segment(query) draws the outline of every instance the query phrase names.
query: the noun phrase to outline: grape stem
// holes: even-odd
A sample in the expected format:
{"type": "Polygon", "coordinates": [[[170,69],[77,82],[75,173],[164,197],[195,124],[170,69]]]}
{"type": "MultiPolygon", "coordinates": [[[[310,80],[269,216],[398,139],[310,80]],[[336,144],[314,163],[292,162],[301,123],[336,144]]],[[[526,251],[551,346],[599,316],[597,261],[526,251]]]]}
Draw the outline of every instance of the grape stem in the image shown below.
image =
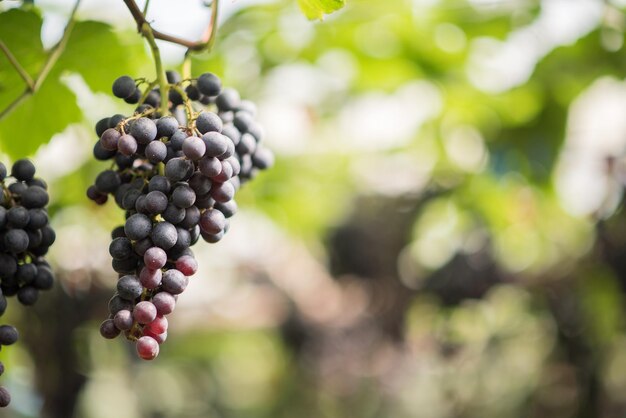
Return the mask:
{"type": "Polygon", "coordinates": [[[155,38],[153,30],[148,22],[144,22],[141,27],[141,34],[145,37],[149,44],[151,49],[155,64],[157,76],[157,80],[159,85],[161,97],[161,111],[162,115],[168,115],[168,97],[169,85],[163,67],[159,49],[155,38]]]}
{"type": "Polygon", "coordinates": [[[13,55],[5,44],[0,41],[0,48],[3,52],[27,85],[23,93],[19,96],[0,112],[0,120],[7,116],[21,104],[25,100],[30,96],[38,91],[54,66],[64,51],[70,36],[72,30],[76,21],[75,16],[81,0],[76,0],[63,33],[62,37],[58,42],[51,50],[42,68],[34,79],[31,78],[13,55]]]}
{"type": "MultiPolygon", "coordinates": [[[[218,4],[219,0],[213,0],[212,5],[212,13],[210,22],[204,37],[199,41],[191,41],[178,37],[167,34],[151,28],[152,33],[154,38],[183,46],[188,48],[188,51],[197,51],[210,50],[215,37],[217,12],[218,4]]],[[[137,24],[138,32],[143,33],[144,24],[150,26],[146,19],[145,15],[134,0],[123,0],[137,24]]]]}

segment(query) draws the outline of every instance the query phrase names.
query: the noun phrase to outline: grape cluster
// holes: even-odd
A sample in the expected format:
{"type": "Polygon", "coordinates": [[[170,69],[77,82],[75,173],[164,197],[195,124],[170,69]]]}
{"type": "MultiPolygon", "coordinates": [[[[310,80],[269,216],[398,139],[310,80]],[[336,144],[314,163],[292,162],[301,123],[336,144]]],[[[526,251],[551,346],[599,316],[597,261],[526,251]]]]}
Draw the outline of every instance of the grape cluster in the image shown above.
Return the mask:
{"type": "MultiPolygon", "coordinates": [[[[50,226],[46,208],[49,198],[45,181],[35,177],[36,169],[32,162],[24,158],[13,163],[10,176],[5,165],[0,162],[0,317],[4,314],[8,306],[7,297],[15,296],[22,305],[32,305],[37,301],[40,291],[50,289],[54,281],[54,276],[49,264],[45,261],[44,257],[56,238],[55,232],[50,226]]],[[[0,346],[11,345],[17,341],[18,333],[15,327],[3,324],[0,328],[0,346]]],[[[6,388],[0,387],[0,407],[6,406],[10,401],[10,396],[6,388]]],[[[0,376],[4,371],[4,366],[0,361],[0,376]]]]}
{"type": "Polygon", "coordinates": [[[135,341],[138,356],[149,361],[158,355],[160,345],[167,337],[168,322],[166,316],[173,311],[179,294],[183,292],[198,266],[190,247],[201,238],[210,243],[217,243],[229,229],[229,219],[237,212],[237,204],[233,199],[236,191],[242,184],[273,164],[273,154],[261,144],[263,131],[254,118],[256,110],[254,104],[241,98],[236,90],[222,87],[220,79],[212,73],[205,73],[196,79],[182,80],[177,72],[168,71],[168,114],[160,114],[162,96],[151,82],[142,94],[140,87],[145,80],[135,80],[128,76],[119,77],[113,84],[113,94],[129,103],[140,103],[132,116],[115,115],[101,120],[95,125],[99,139],[94,146],[94,157],[99,160],[114,160],[113,168],[100,173],[87,191],[88,197],[98,204],[104,204],[111,195],[116,203],[126,214],[125,224],[114,229],[109,249],[113,268],[119,274],[117,292],[109,302],[110,317],[101,324],[100,331],[104,338],[114,338],[123,333],[130,341],[135,341]]]}

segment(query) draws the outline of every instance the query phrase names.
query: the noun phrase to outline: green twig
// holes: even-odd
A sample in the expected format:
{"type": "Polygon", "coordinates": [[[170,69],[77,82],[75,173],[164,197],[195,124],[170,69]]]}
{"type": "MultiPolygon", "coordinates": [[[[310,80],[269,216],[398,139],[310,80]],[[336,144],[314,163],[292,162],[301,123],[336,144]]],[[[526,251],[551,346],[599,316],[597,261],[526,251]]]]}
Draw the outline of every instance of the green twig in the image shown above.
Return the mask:
{"type": "Polygon", "coordinates": [[[157,80],[159,85],[161,97],[161,112],[163,116],[168,114],[168,93],[169,85],[163,67],[159,49],[154,36],[151,26],[146,22],[144,22],[141,28],[141,32],[148,42],[150,46],[155,63],[157,80]]]}
{"type": "Polygon", "coordinates": [[[8,48],[4,42],[0,41],[0,48],[4,53],[9,61],[13,66],[22,78],[27,85],[32,91],[34,84],[32,79],[25,69],[20,65],[18,61],[8,48]]]}
{"type": "Polygon", "coordinates": [[[147,16],[147,14],[149,6],[150,0],[146,0],[146,2],[144,6],[143,13],[144,16],[147,16]]]}

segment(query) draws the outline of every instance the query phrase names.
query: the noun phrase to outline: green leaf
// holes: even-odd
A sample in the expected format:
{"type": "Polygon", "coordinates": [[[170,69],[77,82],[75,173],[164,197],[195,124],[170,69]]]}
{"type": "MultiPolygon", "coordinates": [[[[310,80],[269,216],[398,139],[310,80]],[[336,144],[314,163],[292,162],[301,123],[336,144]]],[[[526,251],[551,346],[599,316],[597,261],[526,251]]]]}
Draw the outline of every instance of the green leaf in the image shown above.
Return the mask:
{"type": "MultiPolygon", "coordinates": [[[[51,74],[34,95],[28,97],[16,108],[0,122],[0,150],[6,153],[13,158],[19,158],[34,153],[41,144],[48,142],[53,134],[63,131],[68,124],[81,120],[81,113],[75,102],[75,96],[59,79],[51,74]]],[[[40,39],[42,21],[40,16],[33,10],[28,11],[16,9],[12,9],[0,15],[0,37],[23,68],[34,78],[43,66],[47,56],[40,39]]],[[[25,91],[26,84],[4,55],[0,53],[0,109],[4,109],[25,91]]]]}
{"type": "Polygon", "coordinates": [[[144,69],[138,62],[145,62],[147,58],[142,43],[141,37],[136,34],[129,34],[130,42],[124,42],[114,32],[110,26],[104,23],[92,21],[77,22],[71,34],[64,52],[57,64],[56,69],[79,73],[93,91],[104,92],[110,94],[113,81],[121,75],[127,74],[133,77],[137,77],[146,75],[138,72],[144,69]]]}
{"type": "MultiPolygon", "coordinates": [[[[81,121],[83,117],[81,109],[77,105],[75,96],[61,80],[63,75],[69,73],[79,73],[92,90],[100,92],[110,92],[112,81],[119,75],[142,70],[146,55],[141,45],[141,37],[137,36],[129,42],[122,41],[109,25],[99,22],[86,21],[75,23],[64,50],[38,91],[27,97],[10,113],[0,121],[0,150],[13,158],[20,158],[35,153],[40,145],[47,143],[53,135],[63,131],[69,124],[81,121]]],[[[35,9],[26,10],[13,9],[0,14],[0,38],[33,80],[44,65],[48,54],[43,48],[40,37],[42,20],[35,9]]],[[[4,54],[0,54],[0,111],[4,109],[25,91],[26,85],[4,54]]]]}
{"type": "Polygon", "coordinates": [[[58,80],[54,79],[48,79],[35,94],[28,98],[8,116],[0,122],[0,150],[6,153],[14,159],[34,154],[41,145],[48,142],[55,133],[62,132],[69,124],[78,122],[82,120],[82,113],[76,103],[76,97],[69,89],[58,80]]]}
{"type": "Polygon", "coordinates": [[[322,19],[325,14],[329,14],[343,8],[345,4],[345,0],[297,0],[300,8],[307,18],[312,20],[317,19],[322,19]]]}

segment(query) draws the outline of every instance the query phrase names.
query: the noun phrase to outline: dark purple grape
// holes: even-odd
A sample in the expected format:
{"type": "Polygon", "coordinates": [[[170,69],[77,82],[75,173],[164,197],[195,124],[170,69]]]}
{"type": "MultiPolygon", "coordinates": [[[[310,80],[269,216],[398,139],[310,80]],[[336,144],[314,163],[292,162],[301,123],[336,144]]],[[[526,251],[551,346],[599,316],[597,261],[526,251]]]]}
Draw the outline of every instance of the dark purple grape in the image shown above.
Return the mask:
{"type": "Polygon", "coordinates": [[[175,269],[171,269],[164,272],[162,277],[162,281],[161,288],[172,295],[176,295],[182,293],[188,285],[189,278],[181,272],[175,269]]]}
{"type": "Polygon", "coordinates": [[[117,144],[117,148],[120,153],[124,155],[129,156],[133,155],[137,151],[138,145],[136,140],[133,136],[129,134],[125,134],[120,137],[117,144]]]}
{"type": "Polygon", "coordinates": [[[136,89],[136,85],[134,80],[128,76],[122,76],[117,78],[114,82],[112,86],[112,91],[115,96],[119,98],[124,99],[128,98],[133,95],[136,89]]]}
{"type": "Polygon", "coordinates": [[[205,73],[199,76],[196,84],[199,91],[203,94],[209,96],[216,96],[220,94],[221,88],[221,82],[219,78],[215,75],[211,73],[205,73]]]}
{"type": "Polygon", "coordinates": [[[156,138],[157,134],[157,128],[155,123],[150,119],[146,117],[142,117],[133,121],[133,122],[130,128],[130,134],[136,139],[139,144],[148,144],[156,138]]]}
{"type": "Polygon", "coordinates": [[[145,253],[143,257],[145,265],[148,269],[155,270],[162,268],[166,264],[167,260],[167,255],[164,250],[158,247],[150,247],[145,253]]]}
{"type": "Polygon", "coordinates": [[[204,176],[209,177],[213,177],[219,174],[222,170],[222,165],[220,161],[214,157],[204,157],[199,161],[198,166],[200,171],[204,176]]]}
{"type": "Polygon", "coordinates": [[[185,156],[190,159],[196,161],[203,157],[206,151],[206,147],[202,139],[198,137],[194,136],[190,136],[184,140],[182,150],[185,156]]]}
{"type": "Polygon", "coordinates": [[[202,214],[199,225],[203,232],[210,234],[217,234],[225,228],[226,224],[226,219],[223,213],[218,210],[214,209],[209,209],[202,214]]]}

